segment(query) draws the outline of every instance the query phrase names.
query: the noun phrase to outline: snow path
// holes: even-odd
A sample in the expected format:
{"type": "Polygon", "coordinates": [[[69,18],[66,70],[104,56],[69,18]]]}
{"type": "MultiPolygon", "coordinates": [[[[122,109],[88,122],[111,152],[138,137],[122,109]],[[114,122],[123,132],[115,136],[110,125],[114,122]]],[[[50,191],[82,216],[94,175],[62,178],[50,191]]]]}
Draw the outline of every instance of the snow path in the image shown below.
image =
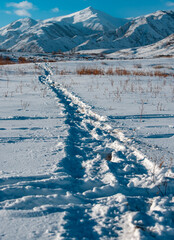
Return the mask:
{"type": "Polygon", "coordinates": [[[51,80],[52,71],[50,65],[46,64],[44,65],[39,65],[44,74],[39,77],[39,81],[48,87],[55,95],[62,113],[62,117],[68,133],[65,140],[59,141],[57,148],[57,152],[61,152],[64,157],[58,163],[54,172],[40,176],[22,177],[15,177],[0,179],[0,209],[5,210],[14,211],[14,215],[19,218],[44,218],[44,225],[48,217],[58,213],[57,226],[52,227],[50,232],[46,226],[45,232],[41,232],[34,238],[25,238],[29,239],[61,239],[155,239],[172,239],[173,232],[172,207],[172,198],[163,182],[169,185],[170,176],[166,177],[167,173],[163,169],[158,166],[154,166],[145,156],[134,147],[132,140],[125,137],[122,132],[112,128],[106,118],[94,113],[91,107],[84,103],[74,94],[67,91],[67,89],[56,83],[51,80]]]}
{"type": "MultiPolygon", "coordinates": [[[[162,200],[156,193],[160,191],[160,195],[165,195],[165,187],[157,188],[155,185],[162,181],[161,176],[162,170],[156,166],[156,173],[152,172],[153,165],[147,158],[134,148],[130,139],[126,139],[124,135],[117,130],[113,130],[104,117],[94,113],[89,106],[84,103],[77,97],[58,84],[54,83],[51,79],[52,72],[50,68],[47,64],[44,69],[45,75],[40,77],[41,82],[48,85],[58,98],[63,105],[66,118],[65,124],[69,125],[69,134],[66,142],[65,153],[65,159],[62,160],[61,166],[68,175],[72,177],[71,183],[72,185],[71,189],[85,205],[76,207],[75,213],[70,212],[66,218],[66,223],[63,227],[68,226],[65,230],[67,236],[78,238],[79,228],[85,230],[85,234],[83,233],[86,238],[106,237],[114,238],[118,235],[124,239],[124,234],[130,231],[130,236],[134,238],[138,238],[142,235],[153,238],[156,234],[162,235],[163,230],[167,231],[171,227],[167,226],[165,230],[161,225],[161,220],[157,221],[157,217],[150,206],[153,202],[170,201],[167,197],[162,200]],[[77,224],[73,224],[72,219],[76,221],[81,219],[81,223],[77,224]],[[127,226],[133,230],[127,230],[127,226]],[[70,227],[73,225],[74,232],[70,227]],[[76,214],[80,210],[80,215],[76,214]]],[[[160,205],[161,210],[165,212],[167,207],[160,205]]]]}

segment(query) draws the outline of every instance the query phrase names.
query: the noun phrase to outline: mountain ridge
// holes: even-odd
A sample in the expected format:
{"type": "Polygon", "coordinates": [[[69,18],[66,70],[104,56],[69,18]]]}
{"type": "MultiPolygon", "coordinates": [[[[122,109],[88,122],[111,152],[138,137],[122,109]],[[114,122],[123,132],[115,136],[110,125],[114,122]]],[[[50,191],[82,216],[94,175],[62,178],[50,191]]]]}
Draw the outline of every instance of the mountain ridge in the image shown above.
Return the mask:
{"type": "Polygon", "coordinates": [[[5,49],[13,51],[38,52],[67,51],[74,49],[76,51],[98,49],[108,49],[113,52],[123,49],[146,46],[147,45],[155,43],[174,33],[174,11],[164,11],[160,10],[153,13],[130,19],[125,19],[115,18],[91,7],[89,7],[80,11],[64,16],[39,21],[29,18],[20,19],[0,29],[0,49],[5,49]]]}
{"type": "Polygon", "coordinates": [[[95,9],[90,6],[90,7],[84,9],[80,11],[64,16],[53,18],[44,21],[54,20],[60,22],[64,21],[68,23],[73,24],[83,23],[82,25],[83,27],[87,27],[93,30],[100,31],[107,31],[111,29],[117,28],[122,25],[129,21],[127,19],[117,18],[111,16],[105,13],[95,9]]]}
{"type": "Polygon", "coordinates": [[[167,37],[155,43],[145,46],[134,48],[124,49],[107,55],[107,57],[112,58],[141,58],[145,57],[146,58],[159,57],[163,56],[164,57],[169,57],[174,56],[174,34],[172,34],[167,37]]]}

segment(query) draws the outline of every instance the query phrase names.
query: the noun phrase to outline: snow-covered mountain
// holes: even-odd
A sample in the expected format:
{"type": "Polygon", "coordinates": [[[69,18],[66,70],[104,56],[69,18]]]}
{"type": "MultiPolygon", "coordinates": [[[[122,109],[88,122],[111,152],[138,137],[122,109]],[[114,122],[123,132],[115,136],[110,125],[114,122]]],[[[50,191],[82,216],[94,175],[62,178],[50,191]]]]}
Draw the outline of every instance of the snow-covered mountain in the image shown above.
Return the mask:
{"type": "Polygon", "coordinates": [[[118,50],[136,47],[139,47],[155,43],[174,33],[174,11],[158,11],[154,13],[132,19],[121,19],[112,17],[100,11],[96,10],[89,6],[88,8],[66,16],[58,17],[41,21],[36,21],[30,18],[21,19],[6,26],[0,29],[0,49],[6,49],[14,51],[45,52],[49,52],[61,50],[62,51],[68,51],[72,49],[81,50],[104,49],[109,49],[110,52],[114,52],[118,50]]]}
{"type": "Polygon", "coordinates": [[[123,19],[115,18],[108,15],[92,8],[90,7],[83,10],[66,16],[49,19],[42,21],[36,21],[29,18],[21,19],[7,26],[0,29],[0,49],[7,49],[15,51],[29,51],[33,52],[37,51],[46,52],[59,51],[57,50],[65,51],[70,50],[73,48],[90,39],[91,35],[101,32],[104,32],[118,28],[120,26],[125,24],[129,20],[123,19]]]}
{"type": "Polygon", "coordinates": [[[3,49],[10,49],[18,42],[20,42],[22,35],[26,33],[38,23],[38,22],[30,18],[25,18],[16,21],[0,29],[0,48],[3,49]]]}
{"type": "Polygon", "coordinates": [[[55,21],[58,22],[65,22],[73,25],[80,29],[85,28],[90,29],[94,31],[107,31],[114,30],[119,27],[123,25],[129,21],[127,19],[115,18],[105,13],[95,9],[91,7],[89,7],[85,9],[69,15],[45,20],[45,22],[55,21]]]}
{"type": "Polygon", "coordinates": [[[113,49],[117,50],[136,47],[148,45],[159,41],[173,33],[174,33],[174,11],[157,11],[157,12],[143,16],[132,19],[131,21],[118,28],[114,31],[106,32],[98,37],[98,35],[95,39],[91,39],[85,44],[78,46],[78,50],[83,50],[90,49],[92,44],[94,48],[102,48],[113,49]]]}
{"type": "Polygon", "coordinates": [[[110,58],[144,58],[142,57],[148,58],[166,56],[174,56],[174,34],[171,34],[171,35],[157,42],[156,43],[141,47],[125,49],[113,53],[106,55],[110,58]]]}

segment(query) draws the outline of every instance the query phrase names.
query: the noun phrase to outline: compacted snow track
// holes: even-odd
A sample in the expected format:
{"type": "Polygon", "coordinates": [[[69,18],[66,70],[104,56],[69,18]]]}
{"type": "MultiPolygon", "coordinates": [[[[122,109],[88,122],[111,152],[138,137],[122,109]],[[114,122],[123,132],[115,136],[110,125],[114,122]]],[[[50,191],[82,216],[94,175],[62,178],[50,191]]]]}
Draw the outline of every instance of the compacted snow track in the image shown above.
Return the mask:
{"type": "Polygon", "coordinates": [[[104,117],[94,113],[89,106],[84,103],[77,97],[59,84],[52,81],[51,78],[52,72],[50,68],[47,64],[44,68],[45,74],[39,78],[41,82],[48,85],[51,90],[55,93],[60,103],[64,106],[63,112],[65,116],[65,123],[69,128],[64,150],[65,152],[65,157],[58,166],[58,172],[63,170],[71,178],[71,193],[82,202],[74,207],[73,211],[69,211],[64,220],[66,224],[64,224],[65,232],[63,236],[77,239],[86,238],[104,238],[102,239],[122,237],[123,239],[130,234],[133,239],[143,236],[150,238],[156,237],[163,234],[163,231],[171,233],[169,230],[173,222],[166,224],[166,228],[161,226],[164,222],[160,220],[161,212],[157,213],[154,209],[159,204],[158,208],[169,213],[163,203],[168,201],[168,208],[171,201],[163,196],[167,194],[166,186],[156,186],[160,183],[162,185],[162,170],[156,166],[156,172],[153,171],[154,166],[145,156],[135,149],[131,140],[126,138],[122,133],[117,130],[112,128],[104,117]]]}
{"type": "Polygon", "coordinates": [[[172,195],[168,194],[169,189],[162,182],[168,183],[169,179],[163,169],[158,166],[154,166],[148,159],[135,148],[131,139],[127,139],[119,130],[113,129],[106,118],[94,113],[91,107],[84,103],[75,95],[63,87],[57,82],[52,81],[51,77],[52,73],[50,65],[47,64],[38,66],[45,73],[39,77],[39,81],[55,94],[56,99],[62,112],[62,121],[67,132],[66,136],[60,140],[57,146],[57,153],[60,152],[64,157],[60,159],[53,173],[48,173],[42,176],[28,177],[15,177],[2,180],[0,182],[1,190],[0,207],[3,211],[8,210],[13,210],[11,214],[19,218],[32,219],[41,218],[43,223],[40,231],[32,237],[27,236],[25,239],[127,239],[172,239],[172,230],[173,218],[171,204],[172,206],[172,195]],[[54,224],[51,223],[53,218],[54,215],[54,224]]]}

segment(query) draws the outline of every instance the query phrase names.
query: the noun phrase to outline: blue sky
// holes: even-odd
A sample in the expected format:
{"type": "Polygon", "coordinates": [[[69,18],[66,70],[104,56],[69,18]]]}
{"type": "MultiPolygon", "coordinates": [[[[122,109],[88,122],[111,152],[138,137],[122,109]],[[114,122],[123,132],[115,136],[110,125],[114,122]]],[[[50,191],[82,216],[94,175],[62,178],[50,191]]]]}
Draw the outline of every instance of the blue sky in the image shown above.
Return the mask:
{"type": "Polygon", "coordinates": [[[0,12],[1,16],[0,27],[4,26],[8,24],[13,21],[23,17],[30,17],[36,19],[45,19],[53,17],[65,15],[85,8],[91,6],[96,9],[103,11],[113,16],[118,17],[124,18],[129,17],[133,17],[153,12],[157,10],[174,10],[174,0],[169,1],[167,0],[10,0],[0,0],[0,12]]]}

